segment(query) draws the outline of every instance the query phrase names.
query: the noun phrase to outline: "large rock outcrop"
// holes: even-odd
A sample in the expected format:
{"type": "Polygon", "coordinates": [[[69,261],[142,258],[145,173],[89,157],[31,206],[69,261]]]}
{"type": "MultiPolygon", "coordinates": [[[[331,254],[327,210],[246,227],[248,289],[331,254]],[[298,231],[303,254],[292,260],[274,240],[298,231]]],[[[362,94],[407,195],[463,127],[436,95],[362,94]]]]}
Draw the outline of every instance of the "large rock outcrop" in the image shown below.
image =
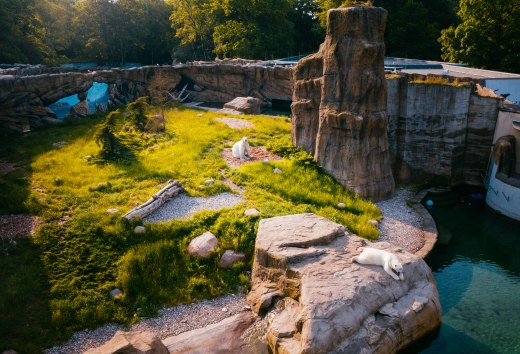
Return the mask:
{"type": "Polygon", "coordinates": [[[387,132],[388,122],[386,112],[387,97],[384,67],[384,34],[387,12],[383,8],[361,7],[351,7],[329,10],[327,21],[327,32],[325,42],[321,45],[319,53],[301,60],[294,70],[293,113],[294,119],[292,133],[294,144],[303,148],[313,155],[317,162],[343,185],[363,196],[375,199],[385,199],[394,193],[394,182],[391,168],[387,132]]]}
{"type": "Polygon", "coordinates": [[[266,311],[276,299],[283,299],[283,310],[270,313],[267,337],[271,350],[275,353],[322,353],[331,352],[354,353],[395,353],[440,326],[441,311],[436,284],[430,269],[424,261],[387,243],[368,244],[373,247],[387,250],[397,255],[404,267],[404,281],[396,281],[379,266],[363,265],[351,262],[352,257],[359,254],[366,241],[349,233],[340,225],[313,214],[299,214],[261,220],[257,235],[252,278],[252,289],[247,299],[254,311],[260,313],[266,311]]]}

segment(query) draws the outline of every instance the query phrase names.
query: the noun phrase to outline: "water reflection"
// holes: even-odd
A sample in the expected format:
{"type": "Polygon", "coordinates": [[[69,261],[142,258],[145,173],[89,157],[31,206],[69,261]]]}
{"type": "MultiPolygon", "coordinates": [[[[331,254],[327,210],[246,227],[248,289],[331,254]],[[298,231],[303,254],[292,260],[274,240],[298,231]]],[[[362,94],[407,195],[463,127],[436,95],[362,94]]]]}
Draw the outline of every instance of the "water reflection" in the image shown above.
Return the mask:
{"type": "Polygon", "coordinates": [[[443,311],[442,325],[438,337],[421,353],[520,353],[520,252],[520,223],[504,217],[483,206],[479,207],[458,204],[453,206],[434,207],[431,212],[440,229],[452,234],[446,245],[438,245],[426,259],[432,270],[436,279],[443,311]]]}

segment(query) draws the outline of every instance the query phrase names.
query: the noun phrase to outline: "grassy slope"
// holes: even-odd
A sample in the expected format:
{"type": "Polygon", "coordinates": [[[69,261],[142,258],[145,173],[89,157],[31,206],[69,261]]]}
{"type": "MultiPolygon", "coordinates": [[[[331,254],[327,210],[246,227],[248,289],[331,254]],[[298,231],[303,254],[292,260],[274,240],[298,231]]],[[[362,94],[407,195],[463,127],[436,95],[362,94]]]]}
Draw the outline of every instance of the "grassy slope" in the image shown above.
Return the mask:
{"type": "Polygon", "coordinates": [[[91,119],[78,124],[54,128],[34,133],[26,138],[7,138],[0,145],[1,156],[25,163],[22,168],[0,179],[0,214],[23,212],[38,215],[47,222],[34,237],[15,244],[0,244],[0,314],[0,351],[11,347],[21,352],[35,352],[67,337],[72,331],[110,321],[129,323],[134,320],[134,316],[149,315],[159,307],[222,294],[241,286],[248,288],[247,272],[250,268],[259,218],[245,218],[242,211],[250,207],[257,207],[264,217],[303,212],[314,212],[341,223],[360,235],[369,238],[377,238],[377,230],[366,221],[381,217],[375,206],[352,195],[308,161],[308,157],[265,164],[247,164],[236,170],[230,170],[220,157],[222,149],[245,134],[253,145],[269,145],[286,155],[295,152],[290,146],[290,124],[288,118],[244,117],[254,123],[254,128],[236,131],[212,119],[220,115],[189,110],[173,109],[167,112],[167,137],[147,137],[146,149],[136,152],[136,161],[126,164],[91,164],[84,157],[98,153],[93,137],[101,118],[91,119]],[[180,179],[191,195],[208,195],[228,190],[221,173],[246,187],[245,202],[233,208],[215,212],[203,212],[190,219],[148,226],[146,235],[133,235],[132,226],[121,222],[121,214],[146,200],[163,186],[168,179],[180,179]],[[208,230],[216,234],[220,242],[218,251],[207,260],[192,260],[184,250],[192,238],[208,230]],[[248,264],[239,264],[229,271],[217,268],[220,255],[227,249],[242,251],[248,256],[248,264]],[[113,301],[108,294],[116,286],[124,291],[124,298],[113,301]],[[199,189],[208,177],[216,180],[215,185],[199,189]],[[69,144],[61,148],[53,148],[51,144],[64,139],[69,144]],[[119,208],[121,212],[112,216],[105,212],[110,208],[119,208]],[[334,206],[343,201],[348,206],[342,211],[334,206]],[[281,175],[272,173],[274,166],[284,171],[281,175]],[[58,225],[65,215],[71,218],[62,225],[58,225]]]}

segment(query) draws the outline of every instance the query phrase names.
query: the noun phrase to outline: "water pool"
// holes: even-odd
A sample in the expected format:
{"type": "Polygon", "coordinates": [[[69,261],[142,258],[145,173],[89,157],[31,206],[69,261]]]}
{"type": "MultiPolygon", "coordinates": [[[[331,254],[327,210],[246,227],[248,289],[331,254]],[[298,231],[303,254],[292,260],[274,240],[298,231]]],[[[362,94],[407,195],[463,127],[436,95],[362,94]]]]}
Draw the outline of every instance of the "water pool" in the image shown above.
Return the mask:
{"type": "Polygon", "coordinates": [[[439,230],[439,238],[450,241],[445,245],[437,245],[426,260],[432,269],[438,286],[442,311],[442,325],[437,337],[424,349],[417,351],[424,353],[520,353],[520,223],[502,216],[484,206],[456,205],[433,207],[430,211],[435,220],[439,230]]]}

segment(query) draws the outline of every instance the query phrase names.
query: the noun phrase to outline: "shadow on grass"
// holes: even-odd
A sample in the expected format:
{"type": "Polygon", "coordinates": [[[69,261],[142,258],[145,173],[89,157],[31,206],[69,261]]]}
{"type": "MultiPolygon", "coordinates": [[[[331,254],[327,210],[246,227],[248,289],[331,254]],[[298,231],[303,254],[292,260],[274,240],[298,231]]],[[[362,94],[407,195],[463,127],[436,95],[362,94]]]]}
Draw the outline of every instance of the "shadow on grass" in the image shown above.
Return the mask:
{"type": "Polygon", "coordinates": [[[0,251],[0,267],[2,275],[0,277],[0,332],[0,352],[9,349],[13,349],[20,353],[40,353],[42,348],[52,346],[52,341],[57,335],[51,321],[51,312],[49,304],[50,286],[45,268],[40,258],[40,249],[29,238],[18,240],[16,244],[7,242],[2,245],[0,251]]]}

